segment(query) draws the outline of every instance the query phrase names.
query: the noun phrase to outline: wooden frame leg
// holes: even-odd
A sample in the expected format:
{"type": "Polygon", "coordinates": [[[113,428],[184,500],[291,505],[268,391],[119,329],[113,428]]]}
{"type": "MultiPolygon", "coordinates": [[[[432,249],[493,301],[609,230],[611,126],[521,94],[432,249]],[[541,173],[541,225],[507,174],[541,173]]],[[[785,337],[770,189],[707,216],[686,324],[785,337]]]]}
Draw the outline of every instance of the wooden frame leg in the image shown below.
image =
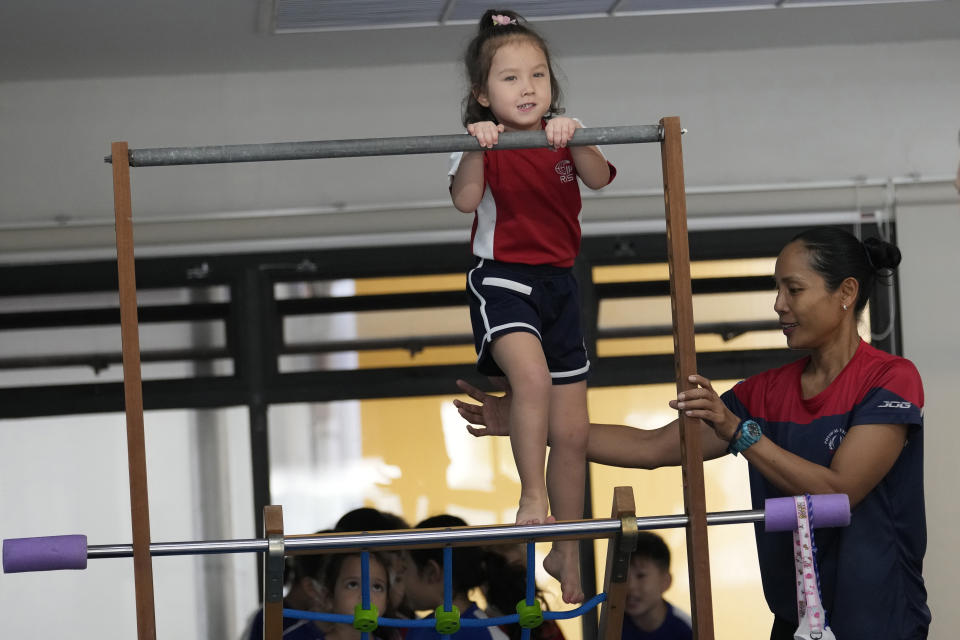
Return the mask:
{"type": "Polygon", "coordinates": [[[264,611],[262,637],[266,640],[281,640],[283,632],[283,612],[284,558],[284,533],[282,507],[275,505],[266,505],[263,512],[264,534],[268,542],[268,550],[263,557],[263,593],[264,611]]]}
{"type": "MultiPolygon", "coordinates": [[[[696,372],[695,334],[693,318],[683,166],[679,117],[668,117],[659,121],[664,132],[661,145],[668,246],[668,257],[674,337],[675,369],[678,392],[693,388],[687,377],[696,372]]],[[[682,411],[678,412],[681,441],[681,457],[685,513],[688,518],[686,533],[694,639],[699,640],[713,640],[714,635],[704,485],[702,450],[697,420],[688,421],[682,411]]]]}
{"type": "Polygon", "coordinates": [[[120,312],[121,320],[122,362],[126,417],[126,432],[127,442],[137,625],[139,640],[156,640],[154,590],[150,549],[150,532],[144,428],[141,369],[138,327],[132,222],[132,206],[128,146],[126,142],[114,142],[111,147],[113,176],[120,312]]]}
{"type": "Polygon", "coordinates": [[[627,486],[615,487],[612,511],[612,517],[621,520],[621,532],[608,542],[603,591],[608,595],[602,606],[599,625],[599,640],[621,640],[623,619],[631,552],[636,548],[637,528],[635,502],[632,488],[627,486]]]}

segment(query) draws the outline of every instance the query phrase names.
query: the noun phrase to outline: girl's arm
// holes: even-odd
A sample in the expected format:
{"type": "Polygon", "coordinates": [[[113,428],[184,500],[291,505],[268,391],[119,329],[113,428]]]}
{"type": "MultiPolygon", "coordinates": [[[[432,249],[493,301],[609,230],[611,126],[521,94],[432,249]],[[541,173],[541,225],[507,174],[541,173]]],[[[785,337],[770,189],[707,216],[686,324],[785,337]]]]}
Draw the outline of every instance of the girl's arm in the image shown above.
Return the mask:
{"type": "MultiPolygon", "coordinates": [[[[891,469],[906,443],[907,424],[865,424],[855,426],[850,429],[835,453],[828,467],[810,461],[782,448],[763,436],[743,453],[748,462],[769,481],[786,495],[837,493],[847,494],[852,507],[859,503],[883,478],[891,469]]],[[[734,436],[740,421],[726,406],[712,388],[710,380],[694,374],[689,379],[700,387],[682,393],[671,404],[691,417],[707,421],[721,439],[728,440],[734,436]]]]}
{"type": "MultiPolygon", "coordinates": [[[[474,213],[482,199],[486,187],[485,182],[482,151],[467,151],[462,154],[461,160],[450,186],[451,195],[454,206],[460,211],[466,213],[474,213]]],[[[467,128],[469,133],[477,139],[481,146],[491,149],[498,141],[498,135],[505,128],[492,122],[478,122],[469,124],[467,128]]]]}
{"type": "MultiPolygon", "coordinates": [[[[610,168],[606,159],[597,146],[575,146],[570,149],[577,173],[585,185],[591,189],[598,190],[610,183],[610,168]]],[[[554,117],[548,121],[545,130],[548,142],[555,148],[565,147],[574,134],[576,129],[583,128],[581,123],[575,119],[564,117],[554,117]]]]}
{"type": "Polygon", "coordinates": [[[482,199],[485,188],[483,157],[483,151],[468,151],[463,153],[458,168],[452,179],[450,188],[451,198],[456,209],[464,213],[474,213],[482,199]]]}
{"type": "MultiPolygon", "coordinates": [[[[664,466],[680,465],[679,421],[675,421],[658,429],[646,430],[622,425],[590,424],[586,457],[591,461],[612,466],[653,469],[664,466]]],[[[471,424],[466,427],[473,436],[509,435],[509,416],[511,396],[509,391],[503,396],[493,396],[462,380],[456,380],[460,389],[481,404],[472,404],[455,399],[454,404],[458,409],[461,416],[471,424]]],[[[715,432],[700,420],[691,420],[690,425],[700,429],[703,459],[713,459],[725,455],[728,444],[717,436],[715,432]]]]}

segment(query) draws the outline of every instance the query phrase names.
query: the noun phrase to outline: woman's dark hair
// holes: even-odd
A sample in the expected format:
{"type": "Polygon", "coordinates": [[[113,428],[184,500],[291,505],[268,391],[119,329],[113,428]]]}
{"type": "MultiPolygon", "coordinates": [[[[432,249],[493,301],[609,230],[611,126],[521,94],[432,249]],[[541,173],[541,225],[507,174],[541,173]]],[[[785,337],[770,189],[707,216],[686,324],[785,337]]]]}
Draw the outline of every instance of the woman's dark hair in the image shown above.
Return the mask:
{"type": "Polygon", "coordinates": [[[858,297],[855,304],[855,311],[858,315],[866,305],[877,278],[888,278],[901,261],[901,253],[895,245],[878,238],[868,238],[862,242],[848,231],[835,227],[815,227],[802,232],[793,237],[791,242],[801,241],[810,254],[811,267],[824,279],[828,291],[835,291],[846,278],[851,277],[855,278],[859,285],[858,297]]]}
{"type": "Polygon", "coordinates": [[[464,126],[475,122],[488,121],[498,122],[489,108],[482,106],[477,100],[476,94],[485,88],[493,58],[497,50],[505,43],[522,40],[527,40],[541,49],[546,59],[550,74],[551,102],[548,114],[557,115],[564,113],[561,107],[562,93],[554,70],[546,40],[531,28],[523,17],[510,9],[488,9],[479,21],[477,34],[468,45],[464,57],[468,91],[462,106],[462,122],[464,126]],[[501,24],[494,21],[494,16],[502,16],[509,20],[510,24],[501,24]]]}

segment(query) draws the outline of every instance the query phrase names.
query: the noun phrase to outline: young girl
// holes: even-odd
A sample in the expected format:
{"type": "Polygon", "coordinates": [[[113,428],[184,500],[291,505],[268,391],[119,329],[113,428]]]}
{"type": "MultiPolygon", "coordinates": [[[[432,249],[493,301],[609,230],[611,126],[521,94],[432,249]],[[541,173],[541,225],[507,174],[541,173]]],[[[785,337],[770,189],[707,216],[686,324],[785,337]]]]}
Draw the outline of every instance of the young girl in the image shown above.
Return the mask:
{"type": "MultiPolygon", "coordinates": [[[[292,582],[290,590],[283,603],[285,608],[349,615],[353,615],[355,606],[362,602],[361,579],[361,557],[358,552],[326,555],[300,555],[292,557],[292,582]]],[[[284,617],[283,622],[283,638],[291,640],[360,640],[360,633],[350,625],[284,617]]],[[[371,553],[369,562],[370,578],[370,603],[378,608],[380,617],[389,617],[392,613],[389,597],[390,591],[386,560],[378,554],[371,553]]],[[[249,640],[261,640],[263,636],[263,609],[253,618],[248,632],[243,636],[249,640]]],[[[374,632],[373,636],[382,640],[395,640],[398,636],[394,631],[381,627],[374,632]]]]}
{"type": "MultiPolygon", "coordinates": [[[[452,603],[459,611],[462,619],[476,619],[489,617],[476,603],[470,600],[469,593],[473,588],[480,588],[486,593],[505,593],[508,599],[513,598],[506,611],[497,615],[508,615],[515,612],[514,608],[525,593],[525,569],[508,567],[506,559],[502,555],[480,547],[455,547],[452,551],[452,603]]],[[[434,610],[444,603],[444,581],[443,550],[439,548],[427,549],[414,549],[404,553],[406,561],[405,579],[407,605],[414,610],[434,610]]],[[[461,627],[450,640],[510,640],[508,633],[498,626],[484,627],[461,627]]],[[[441,528],[467,526],[463,519],[450,515],[437,515],[420,522],[416,528],[441,528]]],[[[440,640],[440,634],[433,628],[410,628],[404,640],[440,640]]]]}
{"type": "MultiPolygon", "coordinates": [[[[357,604],[362,604],[362,576],[361,556],[358,552],[329,555],[322,571],[321,581],[317,585],[322,601],[322,610],[338,614],[353,615],[357,604]]],[[[369,561],[370,587],[370,604],[377,608],[379,617],[392,617],[389,595],[390,587],[386,561],[378,554],[370,552],[369,561]]],[[[325,640],[360,640],[362,633],[349,624],[336,623],[326,625],[325,640]]],[[[396,640],[399,636],[394,628],[378,627],[370,636],[382,640],[396,640]]]]}
{"type": "MultiPolygon", "coordinates": [[[[452,155],[450,192],[456,209],[473,215],[472,248],[479,261],[467,278],[479,371],[490,376],[505,376],[513,396],[511,411],[511,444],[522,485],[516,521],[519,525],[546,522],[549,511],[558,520],[582,519],[587,428],[586,385],[589,363],[580,326],[579,289],[570,270],[579,251],[581,202],[577,176],[591,189],[603,188],[616,174],[597,147],[566,147],[580,122],[560,115],[560,93],[545,41],[516,13],[506,10],[488,10],[481,19],[478,30],[465,55],[469,92],[464,102],[463,123],[483,147],[494,149],[501,131],[544,130],[551,149],[464,152],[452,155]],[[548,435],[551,447],[545,482],[544,467],[548,435]]],[[[582,601],[577,541],[556,542],[543,567],[561,582],[563,600],[570,603],[582,601]]]]}

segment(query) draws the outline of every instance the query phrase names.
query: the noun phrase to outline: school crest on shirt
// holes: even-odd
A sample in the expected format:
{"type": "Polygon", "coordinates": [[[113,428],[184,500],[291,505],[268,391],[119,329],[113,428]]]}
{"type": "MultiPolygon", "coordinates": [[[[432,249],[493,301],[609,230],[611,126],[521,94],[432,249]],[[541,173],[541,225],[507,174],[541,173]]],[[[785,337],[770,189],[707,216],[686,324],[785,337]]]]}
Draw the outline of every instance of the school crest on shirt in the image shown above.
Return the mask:
{"type": "Polygon", "coordinates": [[[823,442],[830,451],[835,451],[839,446],[845,436],[846,432],[844,429],[838,427],[829,432],[823,442]]]}
{"type": "Polygon", "coordinates": [[[573,181],[576,179],[573,163],[569,160],[565,159],[558,162],[555,166],[555,171],[560,177],[561,182],[565,183],[573,181]]]}

